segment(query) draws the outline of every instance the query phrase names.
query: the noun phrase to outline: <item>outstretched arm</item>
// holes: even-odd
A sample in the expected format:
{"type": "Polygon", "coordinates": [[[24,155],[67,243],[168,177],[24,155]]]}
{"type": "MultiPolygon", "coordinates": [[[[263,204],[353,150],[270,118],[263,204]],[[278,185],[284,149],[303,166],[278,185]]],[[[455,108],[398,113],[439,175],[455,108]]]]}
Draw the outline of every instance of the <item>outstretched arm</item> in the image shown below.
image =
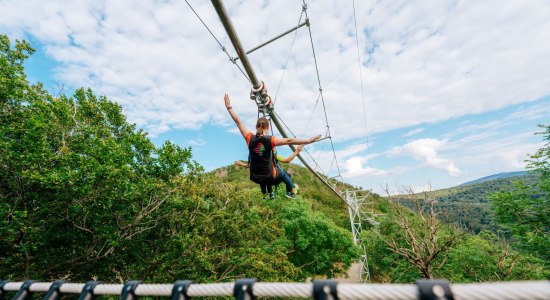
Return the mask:
{"type": "Polygon", "coordinates": [[[243,162],[244,161],[237,160],[236,162],[235,160],[235,165],[242,167],[248,168],[249,165],[248,164],[243,162]]]}
{"type": "Polygon", "coordinates": [[[242,136],[246,138],[246,135],[250,132],[240,120],[236,113],[234,111],[230,103],[230,100],[228,94],[225,94],[224,98],[225,104],[226,107],[230,115],[236,124],[242,135],[242,136]]]}
{"type": "Polygon", "coordinates": [[[289,163],[300,153],[303,148],[303,145],[299,145],[296,150],[293,154],[288,157],[281,160],[280,161],[284,163],[289,163]]]}
{"type": "Polygon", "coordinates": [[[321,138],[321,134],[316,136],[309,139],[289,138],[276,138],[274,142],[275,146],[287,145],[304,145],[312,143],[321,138]]]}

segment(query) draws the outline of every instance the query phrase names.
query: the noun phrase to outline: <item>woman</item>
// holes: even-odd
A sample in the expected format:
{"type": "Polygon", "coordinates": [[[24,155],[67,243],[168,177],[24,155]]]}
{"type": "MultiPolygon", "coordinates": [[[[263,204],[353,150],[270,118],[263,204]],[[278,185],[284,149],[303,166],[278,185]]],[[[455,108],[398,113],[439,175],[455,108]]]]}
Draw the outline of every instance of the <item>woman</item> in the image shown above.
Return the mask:
{"type": "Polygon", "coordinates": [[[263,117],[258,119],[256,126],[256,133],[254,134],[242,123],[232,108],[229,97],[226,93],[224,99],[226,108],[247,143],[249,151],[249,164],[250,180],[259,184],[262,188],[262,193],[265,194],[264,187],[271,193],[270,189],[272,185],[280,183],[283,178],[283,172],[278,168],[276,168],[275,158],[273,151],[276,146],[289,145],[302,145],[309,144],[319,139],[322,135],[318,135],[309,139],[289,138],[278,138],[269,135],[269,121],[263,117]]]}
{"type": "MultiPolygon", "coordinates": [[[[285,196],[288,198],[295,199],[295,194],[297,191],[298,186],[294,184],[289,173],[280,166],[279,167],[281,172],[282,180],[285,184],[286,190],[285,196]]],[[[289,163],[303,150],[303,145],[299,145],[293,154],[286,158],[282,157],[274,150],[273,151],[277,161],[285,163],[289,163]]],[[[274,195],[272,193],[272,187],[264,186],[265,185],[260,185],[261,190],[265,198],[265,191],[267,190],[270,194],[270,198],[274,198],[274,195]]],[[[238,160],[234,164],[241,167],[248,168],[249,167],[249,163],[238,160]]]]}

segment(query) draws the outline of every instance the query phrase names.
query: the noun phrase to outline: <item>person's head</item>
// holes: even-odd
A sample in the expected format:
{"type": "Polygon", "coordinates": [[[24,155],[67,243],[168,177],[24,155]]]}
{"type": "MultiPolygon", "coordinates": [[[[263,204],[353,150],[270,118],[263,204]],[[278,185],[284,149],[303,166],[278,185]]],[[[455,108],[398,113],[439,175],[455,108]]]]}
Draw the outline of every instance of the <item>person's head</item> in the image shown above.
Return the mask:
{"type": "Polygon", "coordinates": [[[267,131],[269,128],[269,122],[266,117],[262,117],[258,119],[256,126],[256,135],[257,137],[262,136],[265,129],[267,131]]]}

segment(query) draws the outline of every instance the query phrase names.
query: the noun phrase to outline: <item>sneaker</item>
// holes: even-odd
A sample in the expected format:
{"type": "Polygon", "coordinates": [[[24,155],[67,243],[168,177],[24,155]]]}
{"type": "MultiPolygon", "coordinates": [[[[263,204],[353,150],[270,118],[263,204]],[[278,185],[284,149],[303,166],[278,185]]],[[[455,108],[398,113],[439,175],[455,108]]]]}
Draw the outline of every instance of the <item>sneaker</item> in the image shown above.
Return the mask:
{"type": "Polygon", "coordinates": [[[299,192],[299,188],[298,184],[294,184],[294,189],[292,191],[293,194],[298,194],[299,192]]]}
{"type": "Polygon", "coordinates": [[[262,200],[265,200],[267,195],[267,193],[263,193],[262,196],[262,200]]]}
{"type": "Polygon", "coordinates": [[[296,199],[295,194],[291,192],[286,192],[285,195],[286,197],[292,199],[296,199]]]}
{"type": "Polygon", "coordinates": [[[274,193],[269,193],[269,197],[270,199],[274,199],[275,198],[274,193]]]}

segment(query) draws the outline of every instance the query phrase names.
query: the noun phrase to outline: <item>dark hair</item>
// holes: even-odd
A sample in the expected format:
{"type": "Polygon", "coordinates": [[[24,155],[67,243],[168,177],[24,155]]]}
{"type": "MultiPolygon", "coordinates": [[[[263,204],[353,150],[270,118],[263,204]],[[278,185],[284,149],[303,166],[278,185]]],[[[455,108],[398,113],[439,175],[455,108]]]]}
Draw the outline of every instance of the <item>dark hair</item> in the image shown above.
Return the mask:
{"type": "Polygon", "coordinates": [[[260,137],[262,135],[263,131],[263,129],[269,129],[269,122],[267,118],[263,117],[262,117],[257,120],[256,129],[256,137],[260,137]]]}

